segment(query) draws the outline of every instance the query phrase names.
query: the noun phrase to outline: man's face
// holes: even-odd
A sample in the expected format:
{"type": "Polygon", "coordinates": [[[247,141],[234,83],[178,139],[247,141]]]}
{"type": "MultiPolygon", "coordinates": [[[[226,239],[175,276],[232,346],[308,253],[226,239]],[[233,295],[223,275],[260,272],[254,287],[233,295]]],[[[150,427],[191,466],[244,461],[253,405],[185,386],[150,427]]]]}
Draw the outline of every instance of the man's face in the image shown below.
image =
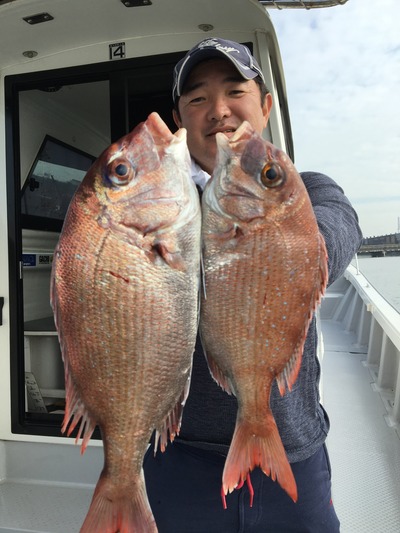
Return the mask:
{"type": "Polygon", "coordinates": [[[201,62],[193,68],[185,84],[185,93],[180,97],[179,104],[180,118],[174,110],[174,119],[178,127],[183,127],[187,129],[187,141],[190,153],[203,170],[211,174],[214,167],[217,150],[215,136],[216,132],[222,132],[230,138],[243,121],[247,120],[257,132],[261,133],[267,123],[272,103],[271,95],[267,94],[264,105],[261,105],[260,89],[255,81],[243,79],[230,61],[219,58],[215,58],[201,62]]]}

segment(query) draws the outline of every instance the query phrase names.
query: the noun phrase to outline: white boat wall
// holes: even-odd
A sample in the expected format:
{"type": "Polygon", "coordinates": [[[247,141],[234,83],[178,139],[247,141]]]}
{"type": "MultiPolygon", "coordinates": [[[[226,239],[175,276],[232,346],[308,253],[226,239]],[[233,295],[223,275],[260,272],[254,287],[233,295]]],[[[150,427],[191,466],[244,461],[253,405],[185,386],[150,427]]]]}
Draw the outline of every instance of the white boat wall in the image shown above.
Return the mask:
{"type": "Polygon", "coordinates": [[[389,427],[393,428],[400,440],[400,314],[376,290],[361,273],[356,266],[352,265],[347,269],[345,276],[331,286],[327,292],[321,310],[321,318],[325,321],[329,320],[342,325],[344,332],[353,332],[355,336],[355,341],[352,346],[352,352],[366,354],[364,366],[370,370],[373,381],[373,390],[380,395],[387,412],[384,417],[389,427]]]}
{"type": "Polygon", "coordinates": [[[322,366],[323,392],[323,402],[331,421],[331,427],[327,441],[332,467],[333,500],[340,519],[342,533],[398,532],[400,525],[400,330],[400,314],[381,296],[352,263],[341,278],[330,286],[322,303],[320,311],[324,350],[322,366]]]}
{"type": "MultiPolygon", "coordinates": [[[[49,301],[49,282],[52,257],[69,199],[91,161],[109,144],[129,130],[156,109],[171,127],[171,75],[174,64],[199,40],[216,35],[249,44],[261,66],[274,99],[270,123],[264,135],[294,158],[283,67],[275,32],[268,14],[268,8],[332,7],[348,0],[284,1],[228,0],[207,0],[0,0],[0,250],[0,388],[0,532],[77,532],[84,520],[103,461],[102,443],[97,432],[83,457],[72,439],[60,435],[64,396],[63,368],[49,301]]],[[[320,311],[325,351],[323,355],[323,400],[333,422],[328,441],[333,467],[334,502],[342,521],[342,532],[399,531],[400,459],[400,368],[400,316],[368,283],[356,269],[350,266],[343,277],[329,288],[320,311]]]]}

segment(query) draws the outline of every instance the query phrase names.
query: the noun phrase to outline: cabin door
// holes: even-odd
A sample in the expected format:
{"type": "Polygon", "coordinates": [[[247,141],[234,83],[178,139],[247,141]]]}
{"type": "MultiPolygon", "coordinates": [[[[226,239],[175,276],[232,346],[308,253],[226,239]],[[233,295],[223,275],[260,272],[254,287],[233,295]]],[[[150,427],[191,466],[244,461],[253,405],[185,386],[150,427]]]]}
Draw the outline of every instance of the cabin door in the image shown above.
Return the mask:
{"type": "Polygon", "coordinates": [[[12,432],[48,435],[59,435],[65,400],[63,365],[49,298],[52,259],[69,203],[89,167],[105,148],[132,129],[153,111],[158,111],[173,130],[171,89],[173,66],[182,54],[170,54],[161,56],[103,64],[7,77],[6,82],[6,96],[9,112],[6,135],[7,147],[7,168],[9,211],[9,255],[10,275],[12,432]]]}

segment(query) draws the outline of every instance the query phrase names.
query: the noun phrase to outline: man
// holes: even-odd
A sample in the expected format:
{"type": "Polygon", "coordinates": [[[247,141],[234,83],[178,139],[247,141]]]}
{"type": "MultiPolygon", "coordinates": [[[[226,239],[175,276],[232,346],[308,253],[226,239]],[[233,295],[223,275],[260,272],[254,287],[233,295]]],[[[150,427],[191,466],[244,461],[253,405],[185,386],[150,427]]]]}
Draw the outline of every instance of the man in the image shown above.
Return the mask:
{"type": "MultiPolygon", "coordinates": [[[[295,389],[281,398],[275,384],[271,394],[271,406],[298,487],[298,502],[294,503],[278,485],[257,468],[250,474],[255,493],[253,507],[249,505],[249,491],[246,485],[227,496],[227,510],[223,509],[220,494],[223,467],[235,425],[237,406],[235,398],[226,394],[212,381],[199,341],[196,347],[190,393],[184,411],[180,436],[163,454],[147,455],[144,465],[148,494],[160,533],[291,533],[338,533],[339,525],[331,500],[330,465],[324,442],[329,428],[329,419],[319,401],[318,389],[320,370],[317,354],[316,319],[311,323],[305,345],[301,368],[295,389]]],[[[187,129],[187,140],[192,159],[193,178],[201,190],[212,173],[216,156],[216,133],[221,132],[230,137],[245,119],[260,133],[267,124],[273,100],[266,87],[261,69],[246,47],[234,42],[213,38],[199,43],[175,66],[173,91],[174,107],[173,113],[176,125],[187,129]]],[[[321,174],[306,172],[301,175],[311,199],[320,229],[327,244],[330,284],[342,274],[360,245],[361,235],[356,214],[341,189],[333,180],[321,174]]]]}

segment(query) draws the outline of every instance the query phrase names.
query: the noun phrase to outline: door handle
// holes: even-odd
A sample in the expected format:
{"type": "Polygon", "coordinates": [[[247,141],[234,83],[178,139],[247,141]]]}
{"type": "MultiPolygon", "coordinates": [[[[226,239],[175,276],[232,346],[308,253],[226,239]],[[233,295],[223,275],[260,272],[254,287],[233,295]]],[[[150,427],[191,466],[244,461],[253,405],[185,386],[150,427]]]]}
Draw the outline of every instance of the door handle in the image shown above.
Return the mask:
{"type": "Polygon", "coordinates": [[[4,302],[4,297],[0,297],[0,326],[3,325],[2,313],[4,302]]]}

